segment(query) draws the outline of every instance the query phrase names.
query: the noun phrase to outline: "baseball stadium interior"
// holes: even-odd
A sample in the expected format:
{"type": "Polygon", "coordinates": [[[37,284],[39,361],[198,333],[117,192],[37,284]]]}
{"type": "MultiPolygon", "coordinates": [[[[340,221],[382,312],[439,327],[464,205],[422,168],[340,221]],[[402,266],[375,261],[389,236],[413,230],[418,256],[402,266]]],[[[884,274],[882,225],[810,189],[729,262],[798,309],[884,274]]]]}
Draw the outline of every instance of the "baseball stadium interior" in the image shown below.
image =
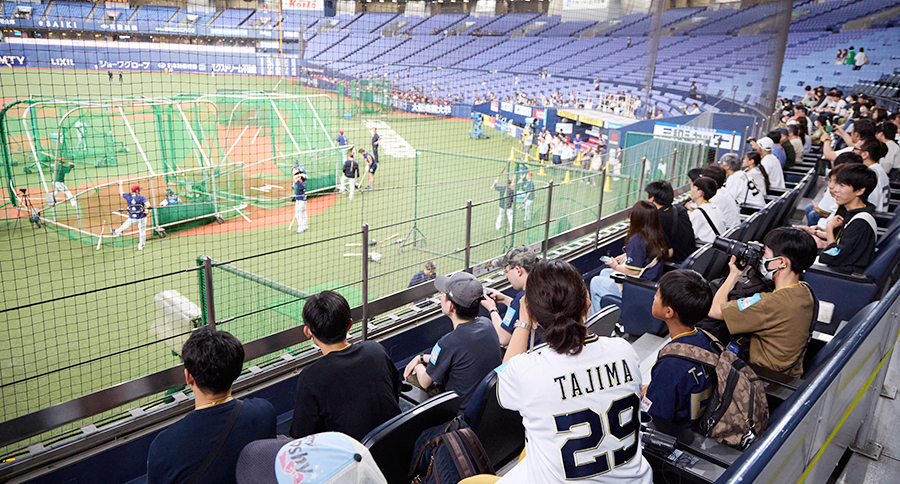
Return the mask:
{"type": "MultiPolygon", "coordinates": [[[[0,0],[0,445],[0,482],[139,484],[161,482],[442,482],[436,466],[416,477],[423,435],[453,422],[479,447],[478,471],[459,469],[453,482],[559,482],[724,483],[729,482],[888,483],[900,476],[900,437],[891,424],[900,418],[900,363],[893,353],[900,331],[900,0],[0,0]],[[269,471],[255,475],[230,426],[251,407],[274,410],[274,432],[257,438],[311,444],[310,433],[297,434],[302,415],[328,415],[316,432],[341,431],[348,417],[301,407],[301,392],[334,356],[311,318],[323,294],[347,302],[351,319],[343,348],[381,348],[396,379],[392,416],[350,437],[356,453],[339,468],[309,472],[264,455],[269,471]],[[525,363],[588,358],[557,349],[562,316],[540,320],[538,292],[545,267],[575,267],[591,304],[571,323],[587,353],[593,338],[636,357],[640,368],[624,367],[628,407],[562,371],[545,396],[535,382],[528,409],[511,406],[511,383],[525,363]],[[209,402],[189,355],[192,342],[226,333],[242,347],[241,370],[223,400],[209,402]],[[712,363],[690,358],[689,384],[705,371],[706,390],[670,398],[688,402],[686,421],[662,418],[663,366],[684,336],[705,335],[712,363]],[[234,400],[232,418],[189,444],[206,449],[198,462],[159,462],[159,445],[195,415],[234,400]],[[481,358],[458,341],[461,301],[476,288],[478,314],[461,322],[484,324],[502,356],[462,387],[458,357],[481,358]],[[709,288],[700,322],[689,323],[667,293],[675,278],[695,278],[709,288]],[[350,478],[353,460],[374,463],[369,480],[350,478]],[[547,439],[534,410],[545,410],[559,441],[547,439]],[[803,305],[785,293],[806,287],[810,304],[803,305]],[[597,420],[564,420],[588,410],[597,420]]],[[[344,404],[367,412],[377,397],[352,389],[344,404]]],[[[595,370],[600,391],[618,381],[615,363],[595,370]]]]}

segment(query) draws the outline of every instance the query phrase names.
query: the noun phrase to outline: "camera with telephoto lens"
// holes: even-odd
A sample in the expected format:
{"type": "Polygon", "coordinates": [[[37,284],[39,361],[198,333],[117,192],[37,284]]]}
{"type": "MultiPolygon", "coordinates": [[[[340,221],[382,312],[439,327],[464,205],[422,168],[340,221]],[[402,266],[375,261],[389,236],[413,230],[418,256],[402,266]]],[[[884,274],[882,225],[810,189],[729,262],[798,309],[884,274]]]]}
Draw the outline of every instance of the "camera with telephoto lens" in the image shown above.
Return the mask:
{"type": "Polygon", "coordinates": [[[741,269],[748,267],[757,267],[763,257],[764,251],[764,245],[754,242],[746,243],[717,236],[713,242],[713,248],[725,253],[736,258],[736,265],[741,269]]]}

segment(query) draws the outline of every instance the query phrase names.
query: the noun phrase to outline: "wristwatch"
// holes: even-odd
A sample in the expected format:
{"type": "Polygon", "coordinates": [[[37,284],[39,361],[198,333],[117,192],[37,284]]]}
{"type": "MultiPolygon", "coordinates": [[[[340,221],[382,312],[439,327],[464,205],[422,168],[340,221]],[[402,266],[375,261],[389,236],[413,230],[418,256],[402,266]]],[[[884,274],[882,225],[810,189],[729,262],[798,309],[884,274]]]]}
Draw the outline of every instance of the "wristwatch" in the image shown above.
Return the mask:
{"type": "Polygon", "coordinates": [[[419,361],[422,365],[427,366],[426,360],[425,360],[423,355],[419,355],[419,361]]]}
{"type": "Polygon", "coordinates": [[[489,310],[489,314],[492,313],[496,312],[499,316],[499,312],[496,308],[489,310]]]}
{"type": "Polygon", "coordinates": [[[528,324],[525,323],[520,320],[517,320],[514,325],[515,326],[513,327],[526,329],[527,331],[531,331],[532,327],[532,325],[528,324]]]}

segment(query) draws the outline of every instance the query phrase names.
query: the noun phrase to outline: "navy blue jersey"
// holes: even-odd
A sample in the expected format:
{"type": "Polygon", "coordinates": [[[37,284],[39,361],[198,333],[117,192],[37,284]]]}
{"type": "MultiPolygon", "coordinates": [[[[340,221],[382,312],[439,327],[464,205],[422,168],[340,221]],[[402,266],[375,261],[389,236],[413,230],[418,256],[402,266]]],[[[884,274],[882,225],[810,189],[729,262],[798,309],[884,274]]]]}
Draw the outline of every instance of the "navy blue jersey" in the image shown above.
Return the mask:
{"type": "Polygon", "coordinates": [[[488,373],[502,363],[499,339],[491,322],[482,316],[474,320],[459,324],[454,330],[440,338],[433,348],[426,369],[428,375],[436,384],[443,384],[447,391],[455,391],[462,399],[460,411],[465,408],[478,384],[488,373]]]}
{"type": "Polygon", "coordinates": [[[379,144],[378,142],[380,141],[380,137],[378,133],[374,133],[372,137],[372,144],[373,150],[377,150],[379,144]]]}
{"type": "Polygon", "coordinates": [[[305,192],[307,186],[306,182],[298,181],[294,183],[294,191],[295,189],[294,198],[295,201],[306,201],[307,199],[305,192]]]}
{"type": "MultiPolygon", "coordinates": [[[[701,417],[713,390],[712,383],[703,367],[687,360],[676,357],[666,357],[657,360],[651,371],[651,380],[642,404],[646,412],[656,418],[662,419],[687,428],[701,417]]],[[[711,351],[710,341],[704,334],[696,330],[677,336],[672,341],[696,346],[711,351]]]]}
{"type": "Polygon", "coordinates": [[[342,170],[345,177],[350,178],[355,178],[359,176],[359,166],[357,162],[353,159],[349,159],[344,162],[342,170]]]}
{"type": "Polygon", "coordinates": [[[412,278],[409,283],[408,288],[420,284],[425,283],[436,278],[436,276],[433,272],[430,277],[425,274],[424,270],[420,270],[412,278]]]}
{"type": "Polygon", "coordinates": [[[371,153],[366,153],[365,158],[366,156],[367,163],[371,163],[370,164],[369,170],[374,172],[373,170],[377,168],[377,161],[371,153]]]}
{"type": "Polygon", "coordinates": [[[337,142],[338,146],[343,146],[348,145],[348,143],[346,137],[342,134],[340,134],[336,139],[336,144],[337,142]]]}
{"type": "Polygon", "coordinates": [[[123,198],[126,200],[128,213],[129,218],[138,219],[146,217],[145,209],[148,202],[147,198],[139,194],[122,194],[123,198]]]}

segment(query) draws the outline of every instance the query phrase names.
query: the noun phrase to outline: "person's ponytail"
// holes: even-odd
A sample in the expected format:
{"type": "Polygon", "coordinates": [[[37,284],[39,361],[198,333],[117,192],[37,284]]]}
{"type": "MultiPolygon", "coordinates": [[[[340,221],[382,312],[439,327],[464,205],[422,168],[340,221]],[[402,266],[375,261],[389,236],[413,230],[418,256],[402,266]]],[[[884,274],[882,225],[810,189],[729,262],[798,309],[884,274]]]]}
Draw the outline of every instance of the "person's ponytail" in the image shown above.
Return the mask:
{"type": "Polygon", "coordinates": [[[587,333],[583,320],[588,304],[587,300],[588,296],[587,288],[579,272],[570,264],[558,259],[542,259],[529,274],[526,284],[524,303],[533,321],[540,325],[544,331],[542,338],[555,352],[565,355],[577,355],[582,351],[587,333]]]}

